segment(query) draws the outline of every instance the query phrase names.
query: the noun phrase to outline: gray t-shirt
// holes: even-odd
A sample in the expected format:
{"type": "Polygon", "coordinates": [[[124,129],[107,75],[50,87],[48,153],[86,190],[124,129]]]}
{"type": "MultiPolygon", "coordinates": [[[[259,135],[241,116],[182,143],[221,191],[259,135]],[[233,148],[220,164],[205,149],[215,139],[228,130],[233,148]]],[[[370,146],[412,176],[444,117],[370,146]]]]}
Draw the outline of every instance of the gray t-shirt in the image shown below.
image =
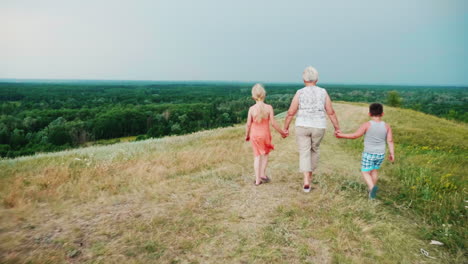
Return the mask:
{"type": "Polygon", "coordinates": [[[376,122],[372,120],[368,122],[370,122],[370,126],[367,131],[364,138],[364,152],[375,154],[385,154],[386,150],[387,129],[384,121],[376,122]]]}

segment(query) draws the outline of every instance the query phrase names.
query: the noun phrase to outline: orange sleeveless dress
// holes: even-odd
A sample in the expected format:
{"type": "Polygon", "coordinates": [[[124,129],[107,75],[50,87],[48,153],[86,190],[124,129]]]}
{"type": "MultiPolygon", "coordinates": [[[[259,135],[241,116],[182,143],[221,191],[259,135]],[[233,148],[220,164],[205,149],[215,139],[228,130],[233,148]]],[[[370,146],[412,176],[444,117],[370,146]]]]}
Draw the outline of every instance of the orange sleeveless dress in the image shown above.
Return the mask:
{"type": "Polygon", "coordinates": [[[255,156],[263,155],[267,155],[272,150],[274,150],[274,146],[271,143],[272,136],[271,135],[269,121],[269,117],[267,117],[258,122],[253,117],[250,133],[250,140],[252,145],[253,151],[255,156]]]}

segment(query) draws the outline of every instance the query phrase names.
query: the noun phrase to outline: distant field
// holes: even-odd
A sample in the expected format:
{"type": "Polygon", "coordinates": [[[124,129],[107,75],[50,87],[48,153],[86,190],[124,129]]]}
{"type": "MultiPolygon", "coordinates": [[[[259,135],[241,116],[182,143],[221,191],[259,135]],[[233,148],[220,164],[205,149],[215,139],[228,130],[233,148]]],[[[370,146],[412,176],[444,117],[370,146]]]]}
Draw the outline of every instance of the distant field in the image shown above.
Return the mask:
{"type": "MultiPolygon", "coordinates": [[[[187,135],[85,148],[0,161],[0,263],[7,263],[337,263],[466,263],[466,220],[465,211],[467,155],[467,126],[413,111],[386,107],[385,119],[393,125],[396,145],[396,164],[384,163],[380,183],[381,190],[376,202],[368,201],[359,168],[361,146],[359,141],[346,141],[334,138],[330,128],[321,146],[321,159],[313,190],[309,195],[302,192],[294,133],[287,140],[273,134],[274,150],[271,154],[269,172],[272,182],[258,187],[253,186],[252,155],[250,145],[243,141],[244,126],[238,126],[194,133],[187,135]],[[442,241],[444,246],[429,245],[430,240],[442,241]],[[426,250],[431,258],[422,254],[421,249],[426,250]]],[[[352,131],[367,118],[367,106],[336,103],[335,107],[344,131],[352,131]]]]}
{"type": "MultiPolygon", "coordinates": [[[[248,108],[253,102],[250,97],[251,83],[183,82],[138,82],[86,81],[64,82],[52,81],[47,83],[27,82],[0,82],[0,157],[16,157],[42,152],[57,151],[87,145],[91,142],[114,142],[116,138],[134,137],[138,140],[191,133],[197,131],[229,126],[243,122],[246,117],[248,108]]],[[[461,122],[468,122],[468,87],[435,87],[356,85],[325,85],[333,101],[366,102],[381,102],[391,105],[397,105],[461,122]],[[393,91],[393,97],[389,97],[389,91],[393,91]]],[[[267,94],[266,102],[272,104],[277,112],[282,112],[287,109],[293,96],[302,84],[266,84],[267,94]]]]}

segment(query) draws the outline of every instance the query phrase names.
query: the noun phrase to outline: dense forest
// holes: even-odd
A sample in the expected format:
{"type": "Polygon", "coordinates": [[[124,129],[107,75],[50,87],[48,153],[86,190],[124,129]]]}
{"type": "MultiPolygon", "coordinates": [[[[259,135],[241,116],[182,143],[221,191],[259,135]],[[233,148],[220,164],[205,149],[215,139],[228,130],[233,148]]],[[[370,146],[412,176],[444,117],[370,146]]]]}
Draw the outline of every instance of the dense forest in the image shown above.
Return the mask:
{"type": "MultiPolygon", "coordinates": [[[[250,96],[251,83],[220,83],[120,82],[103,82],[95,81],[43,83],[37,82],[0,82],[0,157],[14,157],[81,146],[90,141],[99,141],[137,135],[137,140],[148,138],[190,133],[196,131],[228,126],[245,121],[249,106],[253,103],[250,96]]],[[[468,87],[425,87],[403,86],[349,85],[324,85],[333,101],[368,102],[379,102],[416,110],[461,122],[468,122],[468,87]]],[[[277,113],[287,110],[294,94],[301,84],[266,84],[267,95],[266,102],[273,105],[277,113]]]]}

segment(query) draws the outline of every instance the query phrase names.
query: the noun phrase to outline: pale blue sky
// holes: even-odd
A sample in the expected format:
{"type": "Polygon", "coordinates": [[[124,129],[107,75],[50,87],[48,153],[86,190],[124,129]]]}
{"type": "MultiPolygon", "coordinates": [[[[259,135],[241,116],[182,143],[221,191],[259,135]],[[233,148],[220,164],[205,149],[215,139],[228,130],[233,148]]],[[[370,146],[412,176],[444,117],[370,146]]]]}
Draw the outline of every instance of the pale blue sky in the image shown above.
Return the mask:
{"type": "Polygon", "coordinates": [[[232,1],[206,0],[191,1],[185,0],[127,0],[83,0],[77,1],[55,0],[1,0],[0,5],[0,78],[91,79],[162,80],[212,80],[278,82],[301,82],[301,71],[309,64],[317,68],[322,82],[329,83],[464,85],[468,85],[468,0],[363,0],[359,1],[339,0],[305,0],[271,1],[240,0],[232,1]]]}

